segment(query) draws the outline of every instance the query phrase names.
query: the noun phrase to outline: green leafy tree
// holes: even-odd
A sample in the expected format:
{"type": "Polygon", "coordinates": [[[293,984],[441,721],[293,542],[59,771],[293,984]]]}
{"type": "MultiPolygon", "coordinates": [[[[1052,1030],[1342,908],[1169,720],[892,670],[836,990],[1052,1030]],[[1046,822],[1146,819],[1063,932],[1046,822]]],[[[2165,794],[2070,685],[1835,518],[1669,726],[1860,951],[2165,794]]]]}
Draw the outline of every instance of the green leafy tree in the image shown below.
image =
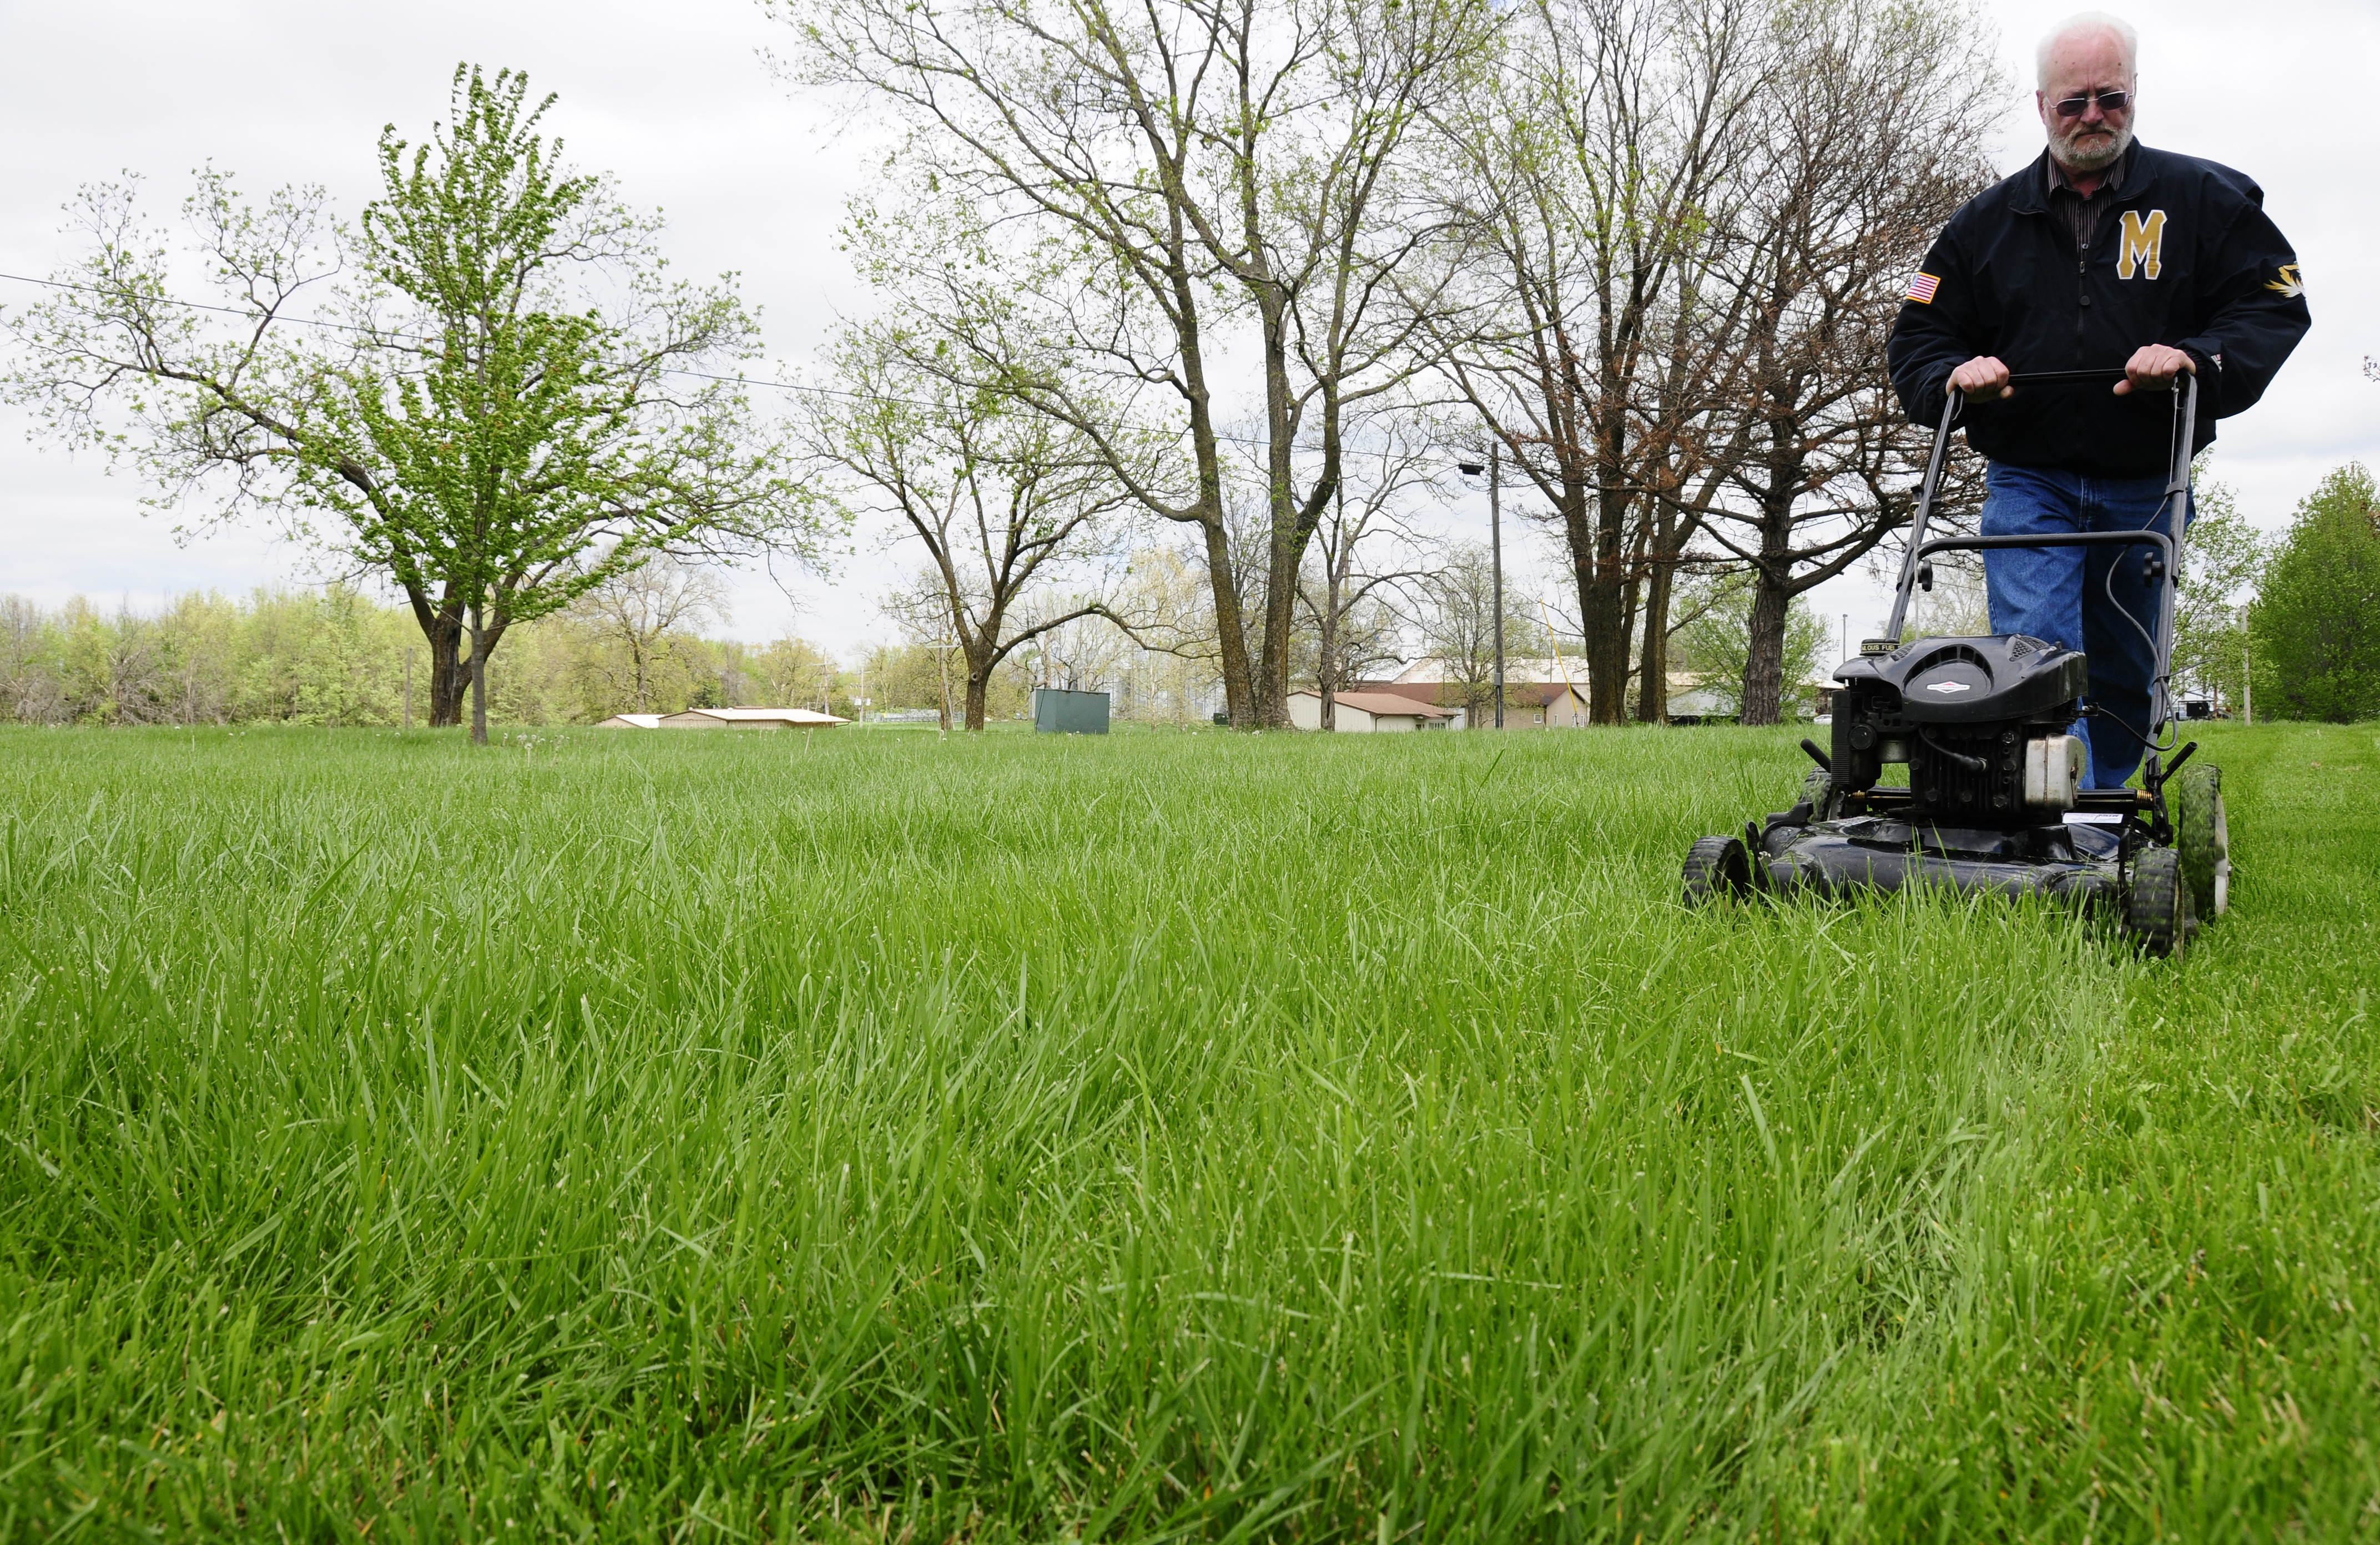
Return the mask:
{"type": "Polygon", "coordinates": [[[2205,693],[2217,703],[2239,703],[2244,676],[2248,639],[2242,618],[2242,601],[2254,590],[2266,557],[2263,537],[2238,510],[2232,491],[2225,484],[2209,482],[2193,491],[2194,513],[2184,541],[2184,572],[2176,605],[2174,663],[2177,679],[2205,693]]]}
{"type": "Polygon", "coordinates": [[[2291,529],[2266,567],[2250,622],[2254,646],[2254,685],[2257,702],[2277,717],[2344,722],[2380,716],[2380,503],[2372,474],[2359,463],[2336,468],[2299,506],[2291,529]]]}
{"type": "Polygon", "coordinates": [[[320,189],[283,189],[256,209],[210,167],[183,208],[194,249],[219,290],[212,310],[175,300],[167,240],[139,223],[132,184],[87,188],[76,208],[92,248],[51,300],[11,321],[21,349],[6,395],[38,410],[57,438],[128,456],[162,485],[161,505],[200,501],[204,490],[230,486],[203,521],[265,508],[401,590],[429,644],[431,723],[455,724],[468,684],[475,740],[485,740],[485,665],[509,627],[544,615],[656,551],[722,555],[771,548],[815,557],[822,529],[780,443],[759,430],[729,366],[759,352],[757,324],[727,280],[701,288],[670,279],[655,247],[659,222],[621,206],[602,177],[567,171],[539,126],[553,99],[531,103],[525,76],[457,67],[447,120],[418,147],[384,128],[379,145],[382,192],[352,234],[334,218],[320,189]]]}
{"type": "MultiPolygon", "coordinates": [[[[1755,576],[1744,569],[1694,575],[1680,583],[1675,614],[1684,618],[1672,642],[1672,656],[1720,700],[1726,712],[1741,713],[1752,683],[1754,617],[1757,596],[1755,576]]],[[[1810,682],[1834,644],[1829,628],[1803,596],[1794,596],[1787,610],[1779,664],[1781,675],[1777,701],[1779,720],[1805,718],[1815,712],[1816,688],[1810,682]]]]}

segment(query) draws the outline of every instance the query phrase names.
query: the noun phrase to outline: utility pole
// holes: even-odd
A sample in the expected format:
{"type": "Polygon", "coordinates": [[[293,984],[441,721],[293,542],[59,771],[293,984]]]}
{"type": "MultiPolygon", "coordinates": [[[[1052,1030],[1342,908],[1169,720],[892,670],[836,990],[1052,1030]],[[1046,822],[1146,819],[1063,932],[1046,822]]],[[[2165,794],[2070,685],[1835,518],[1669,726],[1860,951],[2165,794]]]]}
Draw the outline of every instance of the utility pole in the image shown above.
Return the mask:
{"type": "Polygon", "coordinates": [[[1505,668],[1503,614],[1503,587],[1500,556],[1500,439],[1491,439],[1488,477],[1491,514],[1491,560],[1493,578],[1494,680],[1494,727],[1499,730],[1505,728],[1505,668]]]}
{"type": "Polygon", "coordinates": [[[941,733],[946,737],[950,730],[951,710],[950,678],[948,656],[950,645],[947,640],[950,636],[946,631],[944,639],[936,642],[941,679],[941,733]]]}
{"type": "Polygon", "coordinates": [[[2252,726],[2252,641],[2248,631],[2249,620],[2249,609],[2243,605],[2240,609],[2240,623],[2242,633],[2243,663],[2243,675],[2241,699],[2243,725],[2252,726]]]}

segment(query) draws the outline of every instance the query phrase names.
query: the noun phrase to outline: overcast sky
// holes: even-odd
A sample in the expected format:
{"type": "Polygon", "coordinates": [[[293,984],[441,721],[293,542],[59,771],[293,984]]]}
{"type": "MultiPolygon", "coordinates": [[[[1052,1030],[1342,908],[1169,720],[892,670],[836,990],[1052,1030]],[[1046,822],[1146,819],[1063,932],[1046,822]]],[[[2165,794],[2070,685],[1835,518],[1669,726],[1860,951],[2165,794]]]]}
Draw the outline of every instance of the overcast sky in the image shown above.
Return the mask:
{"type": "MultiPolygon", "coordinates": [[[[777,32],[750,0],[679,0],[666,6],[604,0],[417,0],[404,6],[331,0],[218,0],[206,6],[129,0],[96,6],[0,0],[0,30],[13,61],[0,103],[0,273],[45,276],[69,258],[58,208],[82,182],[145,173],[157,213],[168,213],[202,160],[237,172],[251,193],[289,182],[322,182],[352,213],[374,193],[372,145],[383,123],[419,139],[440,113],[457,60],[521,68],[562,99],[550,122],[578,165],[613,172],[630,202],[663,209],[673,263],[697,275],[736,269],[779,359],[805,359],[855,289],[834,238],[844,198],[868,176],[866,141],[832,138],[829,114],[780,84],[760,56],[777,32]]],[[[2368,70],[2380,53],[2380,5],[2372,0],[2302,0],[2288,6],[2226,0],[2168,0],[2120,9],[2143,32],[2141,134],[2145,142],[2223,161],[2250,172],[2301,257],[2316,325],[2261,406],[2224,425],[2215,471],[2270,529],[2331,465],[2380,458],[2380,384],[2362,378],[2362,358],[2380,354],[2380,235],[2368,70]]],[[[174,593],[305,578],[305,556],[252,529],[177,545],[131,475],[26,443],[23,415],[0,408],[0,588],[54,605],[77,593],[148,610],[174,593]]],[[[874,602],[904,562],[864,546],[834,577],[738,575],[734,634],[761,639],[792,628],[840,651],[891,635],[874,602]]],[[[2039,152],[2030,97],[2034,42],[2073,5],[1986,0],[1977,12],[1998,32],[2012,86],[1995,158],[2010,170],[2039,152]]],[[[1827,614],[1848,610],[1856,639],[1881,611],[1872,582],[1832,585],[1817,600],[1827,614]]],[[[1447,529],[1486,535],[1484,499],[1451,506],[1447,529]]],[[[0,306],[21,306],[34,292],[0,279],[0,306]]]]}

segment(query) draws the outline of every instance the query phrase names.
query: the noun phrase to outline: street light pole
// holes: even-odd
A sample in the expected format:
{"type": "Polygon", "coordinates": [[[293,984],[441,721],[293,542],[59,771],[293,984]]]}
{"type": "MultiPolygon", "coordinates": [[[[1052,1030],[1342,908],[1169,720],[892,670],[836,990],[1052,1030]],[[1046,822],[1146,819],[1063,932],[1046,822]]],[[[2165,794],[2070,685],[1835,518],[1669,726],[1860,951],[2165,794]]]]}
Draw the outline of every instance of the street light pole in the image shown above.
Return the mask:
{"type": "Polygon", "coordinates": [[[1491,561],[1493,578],[1494,679],[1494,727],[1501,731],[1505,726],[1505,667],[1503,614],[1503,589],[1500,553],[1500,441],[1491,440],[1488,477],[1491,515],[1491,561]]]}

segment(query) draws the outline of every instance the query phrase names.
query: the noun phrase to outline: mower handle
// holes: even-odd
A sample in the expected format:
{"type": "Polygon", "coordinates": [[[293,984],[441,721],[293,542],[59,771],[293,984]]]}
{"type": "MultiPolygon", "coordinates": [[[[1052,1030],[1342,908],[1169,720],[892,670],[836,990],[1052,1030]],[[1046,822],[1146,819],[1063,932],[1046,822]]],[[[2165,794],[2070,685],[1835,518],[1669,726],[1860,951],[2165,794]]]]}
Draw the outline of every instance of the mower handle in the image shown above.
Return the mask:
{"type": "MultiPolygon", "coordinates": [[[[2155,657],[2151,693],[2151,736],[2155,738],[2171,717],[2167,683],[2170,675],[2176,602],[2181,573],[2179,538],[2149,529],[2170,505],[2178,514],[2186,510],[2199,386],[2195,371],[2186,371],[2175,382],[2170,474],[2161,505],[2140,530],[2047,536],[1942,539],[1929,543],[1925,534],[1950,436],[1965,404],[1964,394],[1949,391],[1937,429],[1911,525],[1908,548],[1886,632],[1892,646],[1900,644],[1924,554],[1949,547],[1967,548],[2080,546],[2155,541],[2163,547],[2167,563],[2153,644],[2155,657]]],[[[2129,372],[2118,367],[2098,369],[2011,373],[2010,384],[2071,383],[2125,379],[2129,372]]]]}
{"type": "Polygon", "coordinates": [[[2095,369],[2011,373],[2008,383],[2011,385],[2025,384],[2074,383],[2103,381],[2117,381],[2126,379],[2129,372],[2123,368],[2102,368],[2095,369]]]}
{"type": "Polygon", "coordinates": [[[2120,381],[2128,378],[2129,372],[2125,368],[2105,368],[2011,373],[2007,382],[2008,385],[2074,383],[2106,381],[2120,381]]]}
{"type": "Polygon", "coordinates": [[[2076,532],[2062,535],[2021,533],[1997,536],[1949,537],[1927,540],[1918,550],[1919,560],[1941,551],[2111,545],[2155,545],[2162,549],[2169,564],[2175,558],[2175,541],[2164,532],[2147,529],[2076,532]]]}

